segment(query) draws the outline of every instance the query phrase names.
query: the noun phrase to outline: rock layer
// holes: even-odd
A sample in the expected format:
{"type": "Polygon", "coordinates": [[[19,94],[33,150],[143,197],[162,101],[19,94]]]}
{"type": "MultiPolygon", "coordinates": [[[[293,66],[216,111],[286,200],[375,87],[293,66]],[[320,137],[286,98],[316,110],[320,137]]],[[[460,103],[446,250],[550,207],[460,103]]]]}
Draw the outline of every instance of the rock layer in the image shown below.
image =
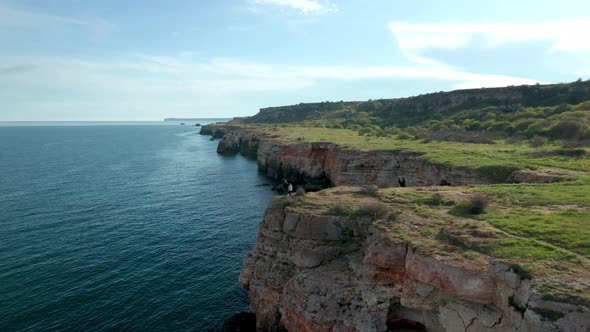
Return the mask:
{"type": "Polygon", "coordinates": [[[587,307],[544,300],[532,291],[528,280],[523,280],[506,265],[492,260],[485,269],[470,269],[439,260],[414,248],[409,244],[394,241],[382,227],[370,221],[331,216],[317,216],[285,207],[277,198],[267,210],[254,248],[245,259],[240,281],[249,294],[251,305],[257,317],[257,329],[261,331],[278,331],[284,328],[290,331],[385,331],[400,328],[422,328],[429,331],[587,331],[590,327],[590,315],[587,307]]]}
{"type": "Polygon", "coordinates": [[[224,155],[239,153],[251,158],[257,159],[259,169],[271,177],[278,179],[286,178],[293,182],[317,184],[324,187],[331,186],[354,185],[359,186],[371,184],[381,187],[399,187],[398,179],[404,178],[407,186],[427,186],[443,184],[452,185],[486,184],[506,181],[506,176],[488,171],[486,175],[476,169],[434,164],[420,157],[418,153],[403,151],[359,151],[347,150],[330,143],[302,142],[290,143],[280,142],[269,137],[262,137],[255,131],[234,126],[204,126],[200,133],[224,138],[219,142],[217,152],[224,155]]]}
{"type": "MultiPolygon", "coordinates": [[[[588,331],[590,327],[590,310],[587,306],[545,299],[531,290],[530,280],[523,279],[506,264],[492,259],[484,269],[454,264],[422,251],[409,243],[393,240],[387,230],[371,221],[299,212],[283,205],[282,200],[274,200],[265,214],[254,249],[245,258],[240,281],[249,294],[252,309],[256,315],[256,326],[259,331],[381,331],[404,329],[414,329],[432,331],[588,331]]],[[[507,181],[522,182],[551,182],[555,180],[543,174],[520,171],[482,174],[480,170],[437,165],[421,158],[419,154],[405,151],[355,151],[343,149],[333,144],[301,141],[286,143],[244,127],[228,125],[204,126],[202,133],[221,139],[217,151],[221,154],[240,154],[257,159],[259,170],[276,179],[288,178],[292,182],[314,184],[324,187],[346,185],[392,187],[399,186],[398,178],[404,177],[407,186],[488,184],[507,181]]]]}

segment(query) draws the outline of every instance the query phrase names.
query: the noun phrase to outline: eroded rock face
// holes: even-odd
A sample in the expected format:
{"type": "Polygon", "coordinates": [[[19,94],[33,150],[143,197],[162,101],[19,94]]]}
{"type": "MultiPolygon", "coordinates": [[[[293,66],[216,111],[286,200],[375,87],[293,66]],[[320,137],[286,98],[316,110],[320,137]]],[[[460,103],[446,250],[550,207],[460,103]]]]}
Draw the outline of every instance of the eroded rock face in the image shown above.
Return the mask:
{"type": "Polygon", "coordinates": [[[298,212],[282,205],[281,200],[275,200],[266,212],[255,247],[246,257],[240,279],[242,286],[247,289],[257,320],[257,330],[262,331],[278,331],[284,328],[290,331],[385,331],[400,328],[422,328],[429,331],[588,331],[590,324],[589,308],[543,300],[530,289],[528,280],[523,280],[506,265],[491,261],[487,269],[476,270],[450,265],[415,249],[410,245],[396,242],[387,236],[386,230],[368,220],[351,220],[345,217],[319,216],[298,212]]]}
{"type": "Polygon", "coordinates": [[[420,158],[420,154],[409,152],[377,151],[359,151],[345,150],[329,143],[314,143],[303,141],[289,144],[280,143],[273,139],[261,137],[251,130],[237,127],[216,125],[210,128],[205,126],[201,133],[217,136],[222,132],[224,135],[217,148],[218,153],[226,155],[240,153],[248,157],[257,159],[259,169],[271,177],[278,179],[286,178],[294,182],[316,184],[323,187],[348,185],[361,186],[370,184],[382,187],[399,187],[398,179],[404,178],[407,186],[427,186],[444,184],[456,186],[475,184],[485,184],[497,182],[497,179],[489,179],[474,169],[436,165],[420,158]]]}

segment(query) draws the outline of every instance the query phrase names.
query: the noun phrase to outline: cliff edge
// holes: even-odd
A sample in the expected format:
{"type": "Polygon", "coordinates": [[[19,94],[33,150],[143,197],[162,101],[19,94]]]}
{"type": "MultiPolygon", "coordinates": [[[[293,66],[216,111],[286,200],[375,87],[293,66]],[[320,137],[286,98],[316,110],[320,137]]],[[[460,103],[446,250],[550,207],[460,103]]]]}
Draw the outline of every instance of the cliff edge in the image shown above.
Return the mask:
{"type": "Polygon", "coordinates": [[[240,281],[248,291],[259,331],[279,331],[284,328],[290,331],[392,331],[402,329],[429,331],[588,331],[590,324],[589,298],[590,276],[587,259],[556,248],[564,258],[560,261],[544,258],[528,259],[525,253],[504,254],[512,249],[503,240],[524,240],[513,236],[485,221],[449,214],[449,205],[416,205],[415,195],[426,196],[434,193],[439,201],[459,200],[463,194],[454,190],[440,191],[432,188],[426,191],[403,188],[375,192],[355,187],[339,187],[301,196],[275,198],[265,214],[255,247],[245,259],[240,281]]]}

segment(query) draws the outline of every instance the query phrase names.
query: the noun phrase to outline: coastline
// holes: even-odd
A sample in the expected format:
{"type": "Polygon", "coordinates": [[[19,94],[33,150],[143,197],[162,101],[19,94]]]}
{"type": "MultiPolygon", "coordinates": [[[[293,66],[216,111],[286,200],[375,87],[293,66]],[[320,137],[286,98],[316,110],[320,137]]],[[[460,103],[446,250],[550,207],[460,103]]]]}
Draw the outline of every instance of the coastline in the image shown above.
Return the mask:
{"type": "MultiPolygon", "coordinates": [[[[396,326],[404,328],[413,325],[434,331],[455,330],[546,330],[581,331],[589,327],[588,303],[575,305],[560,297],[547,299],[533,290],[530,279],[522,277],[518,268],[505,261],[483,257],[479,265],[460,257],[460,263],[445,260],[406,241],[402,245],[388,237],[381,238],[383,231],[374,221],[346,226],[347,218],[314,217],[314,208],[300,210],[280,198],[273,200],[266,213],[253,251],[246,257],[240,280],[243,287],[248,290],[258,330],[301,330],[328,331],[336,328],[378,332],[396,326]],[[350,304],[357,301],[356,308],[330,308],[331,301],[343,301],[350,304]],[[331,281],[335,273],[344,277],[352,267],[353,274],[334,285],[331,281]],[[355,298],[348,298],[342,288],[358,290],[355,298]],[[328,293],[313,295],[317,287],[326,289],[328,293]],[[312,286],[303,280],[315,280],[312,286]],[[482,315],[488,320],[475,319],[482,315]],[[426,271],[438,271],[432,275],[426,271]]],[[[286,143],[237,125],[218,124],[203,127],[200,134],[220,138],[216,152],[223,155],[240,154],[257,160],[259,171],[276,179],[286,178],[303,186],[312,185],[321,188],[361,185],[396,186],[395,168],[385,168],[386,177],[378,175],[385,167],[369,167],[375,164],[375,158],[388,159],[385,152],[363,153],[340,150],[332,144],[307,142],[286,143]]],[[[436,165],[412,164],[412,168],[434,167],[434,170],[416,172],[414,176],[408,176],[408,185],[429,192],[438,192],[436,185],[452,177],[454,185],[487,184],[493,181],[456,168],[446,169],[436,165]]],[[[460,234],[442,230],[446,241],[465,246],[460,234]]],[[[321,201],[316,193],[299,199],[321,201]]],[[[394,153],[389,160],[399,161],[402,154],[394,153]]],[[[544,178],[530,177],[529,180],[544,182],[544,178]]]]}

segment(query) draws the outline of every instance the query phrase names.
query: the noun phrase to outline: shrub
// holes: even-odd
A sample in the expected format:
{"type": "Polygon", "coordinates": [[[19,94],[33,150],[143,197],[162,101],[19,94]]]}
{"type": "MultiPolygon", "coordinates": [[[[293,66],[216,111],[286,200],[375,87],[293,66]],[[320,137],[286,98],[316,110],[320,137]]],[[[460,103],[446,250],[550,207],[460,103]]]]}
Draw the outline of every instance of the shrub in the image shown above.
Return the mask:
{"type": "Polygon", "coordinates": [[[400,133],[397,137],[398,139],[405,140],[414,139],[414,137],[406,133],[400,133]]]}
{"type": "Polygon", "coordinates": [[[389,213],[389,209],[385,205],[381,204],[367,204],[362,206],[357,210],[355,211],[354,215],[357,217],[370,217],[374,220],[380,219],[385,217],[389,213]]]}
{"type": "Polygon", "coordinates": [[[379,195],[379,190],[377,186],[373,185],[366,185],[361,188],[360,193],[363,194],[374,197],[378,197],[379,195]]]}
{"type": "Polygon", "coordinates": [[[483,213],[488,205],[490,200],[488,196],[481,194],[475,194],[464,201],[454,206],[454,207],[451,211],[452,214],[459,215],[466,215],[464,214],[477,215],[483,213]]]}
{"type": "Polygon", "coordinates": [[[530,140],[529,145],[532,147],[539,147],[544,145],[548,143],[548,141],[546,138],[536,135],[530,140]]]}
{"type": "Polygon", "coordinates": [[[561,121],[549,128],[548,133],[551,137],[556,138],[576,138],[581,135],[584,129],[582,125],[574,120],[567,119],[561,121]]]}
{"type": "Polygon", "coordinates": [[[297,196],[301,196],[305,195],[306,192],[304,188],[300,186],[296,189],[296,194],[297,196]]]}
{"type": "Polygon", "coordinates": [[[335,204],[329,209],[326,212],[327,215],[342,216],[347,216],[351,214],[352,210],[347,206],[343,204],[339,203],[335,204]]]}
{"type": "Polygon", "coordinates": [[[521,280],[527,280],[525,279],[531,280],[533,277],[529,271],[518,264],[514,264],[510,266],[511,271],[519,276],[521,280]]]}
{"type": "Polygon", "coordinates": [[[438,193],[434,193],[431,197],[418,200],[418,203],[427,205],[440,206],[451,206],[455,204],[454,200],[449,200],[445,198],[440,194],[438,193]]]}
{"type": "Polygon", "coordinates": [[[393,212],[389,214],[386,219],[389,222],[393,222],[397,220],[400,214],[397,212],[393,212]]]}
{"type": "Polygon", "coordinates": [[[556,311],[552,309],[535,307],[531,310],[538,314],[542,317],[549,320],[554,322],[558,320],[564,316],[563,312],[556,311]]]}

